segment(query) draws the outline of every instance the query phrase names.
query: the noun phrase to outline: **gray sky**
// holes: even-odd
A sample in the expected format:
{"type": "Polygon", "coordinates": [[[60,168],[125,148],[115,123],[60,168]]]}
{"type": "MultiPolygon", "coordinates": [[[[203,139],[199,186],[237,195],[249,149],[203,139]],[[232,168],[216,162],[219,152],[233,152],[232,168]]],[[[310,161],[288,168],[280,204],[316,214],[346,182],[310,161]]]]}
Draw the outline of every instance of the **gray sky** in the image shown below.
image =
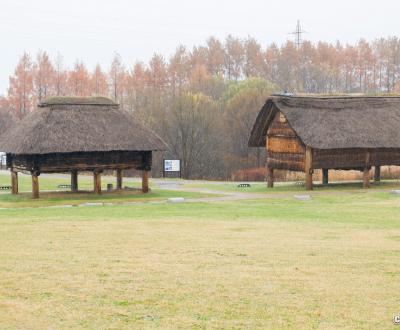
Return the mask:
{"type": "Polygon", "coordinates": [[[189,47],[202,43],[210,36],[224,38],[230,34],[242,38],[253,36],[265,46],[273,42],[280,44],[292,37],[287,33],[293,31],[299,18],[303,28],[308,32],[304,38],[314,41],[339,41],[352,43],[361,38],[370,40],[375,38],[399,35],[400,23],[399,18],[400,0],[336,0],[332,1],[302,0],[271,1],[263,0],[97,0],[0,0],[0,33],[2,45],[0,55],[0,94],[4,93],[8,85],[8,77],[13,71],[22,53],[27,50],[33,56],[39,49],[47,51],[54,59],[59,51],[63,56],[65,64],[71,66],[77,58],[83,60],[91,70],[97,62],[107,69],[115,51],[119,53],[126,65],[130,66],[136,60],[148,60],[155,51],[169,58],[179,43],[189,47]]]}

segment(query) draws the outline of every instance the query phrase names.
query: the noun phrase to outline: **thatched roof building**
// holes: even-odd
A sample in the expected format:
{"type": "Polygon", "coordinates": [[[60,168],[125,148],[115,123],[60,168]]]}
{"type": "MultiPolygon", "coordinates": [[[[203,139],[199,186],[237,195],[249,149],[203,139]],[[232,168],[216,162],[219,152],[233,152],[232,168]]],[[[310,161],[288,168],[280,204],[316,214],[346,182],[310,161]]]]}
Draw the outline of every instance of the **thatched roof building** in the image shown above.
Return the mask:
{"type": "Polygon", "coordinates": [[[258,115],[249,140],[249,147],[267,147],[267,164],[269,175],[269,185],[272,186],[273,178],[273,169],[285,169],[295,171],[306,171],[307,187],[312,189],[312,170],[317,169],[323,169],[326,184],[328,169],[357,169],[365,171],[364,185],[368,186],[368,177],[370,166],[375,166],[377,171],[375,179],[379,180],[379,165],[400,165],[400,97],[308,97],[286,96],[273,96],[268,99],[258,115]]]}
{"type": "Polygon", "coordinates": [[[76,172],[81,171],[93,171],[97,177],[96,190],[100,192],[99,184],[101,170],[110,169],[117,170],[118,178],[117,187],[121,188],[122,182],[121,171],[125,169],[134,168],[148,172],[151,168],[152,151],[165,150],[166,146],[160,137],[137,121],[130,113],[120,110],[118,104],[107,98],[99,97],[80,98],[76,97],[57,97],[47,99],[38,105],[38,109],[34,111],[0,137],[0,150],[5,151],[7,155],[8,166],[14,175],[19,171],[28,171],[37,177],[40,173],[71,172],[72,176],[71,188],[77,191],[76,172]]]}
{"type": "Polygon", "coordinates": [[[84,152],[131,151],[152,151],[165,149],[165,144],[156,134],[143,126],[130,113],[120,110],[118,105],[106,97],[80,98],[72,98],[59,97],[47,99],[38,105],[39,109],[31,113],[5,135],[0,141],[0,150],[13,154],[38,154],[84,152]]]}

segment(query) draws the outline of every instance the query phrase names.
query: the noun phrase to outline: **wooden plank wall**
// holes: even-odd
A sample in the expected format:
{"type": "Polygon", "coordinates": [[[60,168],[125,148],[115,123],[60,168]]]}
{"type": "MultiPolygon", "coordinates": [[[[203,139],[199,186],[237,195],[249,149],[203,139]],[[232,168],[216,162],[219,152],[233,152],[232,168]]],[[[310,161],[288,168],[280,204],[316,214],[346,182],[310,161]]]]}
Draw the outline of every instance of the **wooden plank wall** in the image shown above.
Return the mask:
{"type": "MultiPolygon", "coordinates": [[[[305,167],[305,146],[297,136],[282,113],[278,111],[273,119],[269,128],[268,127],[266,144],[267,152],[267,167],[271,168],[295,171],[304,171],[305,167]]],[[[366,163],[366,149],[362,148],[350,148],[348,149],[313,149],[312,154],[312,169],[351,169],[364,170],[366,163]]],[[[370,149],[369,166],[400,165],[400,149],[370,149]]]]}
{"type": "Polygon", "coordinates": [[[335,169],[360,169],[364,168],[365,164],[365,149],[357,149],[353,150],[339,149],[326,150],[314,149],[313,152],[313,168],[316,169],[322,168],[335,169]]]}
{"type": "MultiPolygon", "coordinates": [[[[340,169],[358,169],[362,170],[365,166],[366,156],[366,149],[335,149],[327,150],[313,149],[313,168],[315,169],[319,168],[340,169]]],[[[400,149],[370,149],[369,165],[372,166],[395,165],[400,165],[400,149]]]]}
{"type": "Polygon", "coordinates": [[[151,151],[111,151],[109,152],[67,153],[36,155],[10,155],[10,167],[27,172],[34,171],[38,171],[42,173],[67,172],[72,170],[85,171],[92,171],[96,169],[102,170],[111,169],[125,169],[134,168],[140,170],[147,169],[151,169],[152,161],[152,155],[151,151]]]}
{"type": "Polygon", "coordinates": [[[370,158],[371,165],[372,164],[377,166],[390,165],[400,165],[400,150],[398,149],[373,149],[369,152],[371,153],[370,158]]]}
{"type": "Polygon", "coordinates": [[[305,147],[296,135],[296,134],[290,126],[285,117],[279,112],[277,112],[267,132],[267,140],[266,144],[267,152],[267,167],[278,169],[282,169],[296,171],[304,171],[304,167],[305,147]]]}

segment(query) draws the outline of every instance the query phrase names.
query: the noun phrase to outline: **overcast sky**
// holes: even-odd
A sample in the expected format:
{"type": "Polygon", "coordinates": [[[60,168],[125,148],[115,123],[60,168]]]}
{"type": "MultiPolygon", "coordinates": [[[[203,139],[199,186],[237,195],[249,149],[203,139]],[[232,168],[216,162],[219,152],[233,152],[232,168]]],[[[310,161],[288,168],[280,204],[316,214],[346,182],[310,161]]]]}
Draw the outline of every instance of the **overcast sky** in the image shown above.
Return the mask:
{"type": "Polygon", "coordinates": [[[352,43],[362,38],[370,40],[381,37],[399,36],[400,24],[400,0],[336,0],[332,1],[314,0],[195,0],[25,0],[0,0],[0,33],[2,46],[0,53],[0,94],[4,93],[8,84],[8,77],[13,71],[22,53],[26,51],[33,55],[39,50],[46,50],[54,59],[59,51],[63,56],[65,64],[71,66],[77,58],[83,60],[91,70],[97,62],[107,69],[115,51],[119,53],[126,65],[130,66],[136,60],[148,60],[155,51],[169,58],[179,43],[189,47],[202,43],[211,35],[224,39],[229,34],[242,38],[253,36],[265,46],[273,42],[281,44],[291,37],[288,33],[294,30],[297,19],[301,21],[303,29],[307,31],[305,38],[314,41],[339,41],[352,43]]]}

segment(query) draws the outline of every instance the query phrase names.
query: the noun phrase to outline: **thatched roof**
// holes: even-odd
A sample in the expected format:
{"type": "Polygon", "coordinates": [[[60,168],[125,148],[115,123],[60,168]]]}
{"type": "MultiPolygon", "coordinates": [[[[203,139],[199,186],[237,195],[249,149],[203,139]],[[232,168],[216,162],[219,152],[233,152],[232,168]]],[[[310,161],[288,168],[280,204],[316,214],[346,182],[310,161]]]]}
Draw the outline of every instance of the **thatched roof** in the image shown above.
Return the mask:
{"type": "Polygon", "coordinates": [[[109,98],[99,96],[97,97],[52,97],[48,98],[41,102],[38,106],[40,107],[44,107],[58,105],[112,105],[116,106],[119,105],[109,98]]]}
{"type": "Polygon", "coordinates": [[[273,96],[267,100],[264,106],[259,113],[250,136],[249,147],[264,147],[267,130],[276,112],[281,111],[287,119],[289,124],[304,144],[313,148],[322,149],[363,148],[400,148],[400,97],[317,97],[273,96]]]}
{"type": "Polygon", "coordinates": [[[165,150],[166,146],[160,137],[137,121],[130,113],[119,109],[118,105],[108,98],[71,98],[56,97],[46,100],[39,104],[39,108],[30,114],[0,137],[0,150],[14,154],[37,154],[104,151],[144,151],[165,150]]]}

